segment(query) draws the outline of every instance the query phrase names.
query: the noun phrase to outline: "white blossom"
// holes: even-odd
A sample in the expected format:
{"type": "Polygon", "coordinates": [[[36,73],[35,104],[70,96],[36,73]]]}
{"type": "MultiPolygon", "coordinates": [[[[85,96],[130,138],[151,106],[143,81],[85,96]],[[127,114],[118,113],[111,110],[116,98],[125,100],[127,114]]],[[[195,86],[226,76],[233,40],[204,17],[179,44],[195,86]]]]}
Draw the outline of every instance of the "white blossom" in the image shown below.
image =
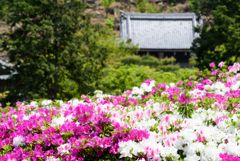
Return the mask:
{"type": "Polygon", "coordinates": [[[24,145],[25,138],[24,137],[20,135],[21,136],[17,136],[13,138],[13,146],[17,147],[21,145],[24,145]]]}

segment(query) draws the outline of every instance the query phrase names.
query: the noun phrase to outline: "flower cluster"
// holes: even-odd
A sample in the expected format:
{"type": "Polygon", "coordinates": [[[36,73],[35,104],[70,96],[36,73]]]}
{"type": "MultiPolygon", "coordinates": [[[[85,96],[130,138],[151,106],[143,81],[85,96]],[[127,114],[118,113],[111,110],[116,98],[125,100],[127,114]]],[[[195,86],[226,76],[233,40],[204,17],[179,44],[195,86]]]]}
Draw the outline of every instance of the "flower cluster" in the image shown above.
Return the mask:
{"type": "Polygon", "coordinates": [[[95,112],[94,103],[87,104],[86,102],[74,100],[76,102],[63,104],[61,108],[54,107],[51,109],[45,108],[50,105],[45,100],[43,104],[44,108],[35,108],[33,107],[30,113],[25,110],[29,105],[21,105],[17,102],[17,106],[22,107],[18,110],[11,108],[8,113],[1,113],[0,126],[0,153],[1,155],[0,160],[4,161],[31,160],[59,160],[57,161],[64,160],[68,161],[73,160],[82,160],[94,157],[108,157],[112,158],[121,156],[118,150],[120,142],[135,141],[140,141],[143,139],[148,139],[149,135],[147,131],[131,129],[127,126],[122,126],[117,122],[111,122],[110,115],[105,112],[95,112]]]}
{"type": "Polygon", "coordinates": [[[131,160],[148,161],[152,160],[156,161],[165,160],[209,160],[213,161],[226,160],[240,160],[240,88],[240,64],[236,63],[232,66],[226,67],[223,62],[219,62],[218,66],[213,63],[209,64],[212,70],[208,72],[197,71],[198,75],[177,83],[164,84],[158,84],[152,79],[144,81],[140,87],[134,87],[131,91],[127,91],[118,96],[113,96],[104,94],[100,91],[96,91],[94,97],[81,96],[80,100],[75,99],[67,102],[46,100],[39,102],[31,102],[29,106],[17,101],[17,108],[9,107],[8,113],[0,113],[0,160],[7,161],[25,161],[36,160],[58,161],[62,160],[70,161],[91,160],[96,157],[100,160],[131,160]]]}

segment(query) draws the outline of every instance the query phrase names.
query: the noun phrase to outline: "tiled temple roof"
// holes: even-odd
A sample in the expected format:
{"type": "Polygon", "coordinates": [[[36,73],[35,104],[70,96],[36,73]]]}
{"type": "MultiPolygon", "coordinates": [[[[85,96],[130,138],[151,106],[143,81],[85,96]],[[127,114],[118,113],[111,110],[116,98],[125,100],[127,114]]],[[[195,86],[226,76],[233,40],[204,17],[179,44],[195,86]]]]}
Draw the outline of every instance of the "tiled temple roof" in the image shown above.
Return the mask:
{"type": "Polygon", "coordinates": [[[129,38],[133,44],[139,44],[139,49],[149,49],[158,50],[156,49],[165,50],[190,50],[191,45],[195,37],[198,37],[198,34],[193,32],[193,26],[201,25],[203,22],[198,23],[196,20],[196,15],[193,13],[159,13],[155,14],[147,13],[130,13],[121,11],[122,14],[120,18],[120,37],[123,39],[129,38]]]}

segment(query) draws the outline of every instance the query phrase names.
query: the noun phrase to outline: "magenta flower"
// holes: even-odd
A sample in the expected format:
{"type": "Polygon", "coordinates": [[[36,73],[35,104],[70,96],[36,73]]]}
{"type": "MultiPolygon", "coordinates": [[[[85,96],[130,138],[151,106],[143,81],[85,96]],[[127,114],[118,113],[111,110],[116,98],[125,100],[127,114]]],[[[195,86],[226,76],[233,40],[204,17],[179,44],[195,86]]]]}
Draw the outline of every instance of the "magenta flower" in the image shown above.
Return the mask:
{"type": "Polygon", "coordinates": [[[195,76],[190,76],[189,79],[193,79],[194,77],[195,76]]]}
{"type": "Polygon", "coordinates": [[[85,99],[87,97],[85,95],[81,95],[81,98],[85,99]]]}
{"type": "Polygon", "coordinates": [[[204,142],[205,141],[205,137],[203,136],[197,136],[198,143],[199,142],[204,142]]]}
{"type": "Polygon", "coordinates": [[[153,79],[149,79],[145,81],[142,83],[146,83],[148,86],[152,80],[153,82],[153,79]]]}
{"type": "Polygon", "coordinates": [[[34,152],[33,156],[37,158],[39,157],[43,157],[44,155],[43,156],[44,152],[42,150],[38,149],[37,149],[32,152],[34,152]]]}
{"type": "Polygon", "coordinates": [[[193,82],[189,81],[188,84],[188,86],[192,86],[193,84],[193,82]]]}
{"type": "Polygon", "coordinates": [[[126,93],[128,95],[130,95],[132,92],[133,91],[127,90],[126,93]]]}
{"type": "Polygon", "coordinates": [[[215,70],[211,72],[211,75],[216,75],[217,74],[217,70],[215,70]]]}
{"type": "Polygon", "coordinates": [[[34,139],[33,135],[29,134],[26,138],[25,142],[28,143],[32,143],[33,139],[34,139]]]}
{"type": "Polygon", "coordinates": [[[188,104],[189,103],[188,100],[189,102],[189,97],[187,96],[184,95],[186,94],[181,94],[181,95],[178,100],[180,104],[188,104]]]}
{"type": "Polygon", "coordinates": [[[110,137],[105,137],[102,141],[102,147],[105,148],[111,147],[112,143],[113,143],[110,137]]]}
{"type": "Polygon", "coordinates": [[[235,156],[230,156],[226,153],[221,153],[220,152],[219,157],[223,159],[220,161],[240,161],[240,158],[238,156],[234,157],[235,156]]]}
{"type": "Polygon", "coordinates": [[[225,119],[229,119],[228,118],[227,116],[221,116],[223,117],[219,117],[219,118],[215,120],[216,124],[217,124],[225,120],[225,119]]]}
{"type": "Polygon", "coordinates": [[[25,111],[26,110],[26,106],[20,105],[18,107],[19,112],[20,111],[25,111]]]}
{"type": "Polygon", "coordinates": [[[211,67],[215,67],[215,63],[213,62],[208,65],[211,67]]]}
{"type": "Polygon", "coordinates": [[[220,62],[218,65],[220,68],[224,66],[224,62],[220,62]]]}
{"type": "Polygon", "coordinates": [[[17,107],[18,106],[22,103],[18,101],[19,102],[16,102],[17,107]]]}

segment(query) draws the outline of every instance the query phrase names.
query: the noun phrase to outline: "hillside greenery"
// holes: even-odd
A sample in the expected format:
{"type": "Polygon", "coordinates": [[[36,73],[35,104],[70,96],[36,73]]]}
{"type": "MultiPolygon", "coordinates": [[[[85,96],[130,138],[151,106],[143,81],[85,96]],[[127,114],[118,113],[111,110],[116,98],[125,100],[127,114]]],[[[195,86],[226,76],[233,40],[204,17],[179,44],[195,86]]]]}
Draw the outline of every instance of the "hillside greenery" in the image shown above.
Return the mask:
{"type": "Polygon", "coordinates": [[[197,62],[196,66],[200,69],[209,68],[208,64],[212,62],[218,63],[225,60],[227,65],[233,64],[235,62],[239,61],[240,57],[240,0],[221,0],[223,1],[215,0],[208,0],[210,1],[202,0],[191,0],[191,10],[197,14],[199,20],[201,16],[209,17],[208,25],[200,26],[195,29],[196,32],[200,34],[200,37],[195,39],[191,49],[196,54],[197,58],[196,60],[197,62]]]}

